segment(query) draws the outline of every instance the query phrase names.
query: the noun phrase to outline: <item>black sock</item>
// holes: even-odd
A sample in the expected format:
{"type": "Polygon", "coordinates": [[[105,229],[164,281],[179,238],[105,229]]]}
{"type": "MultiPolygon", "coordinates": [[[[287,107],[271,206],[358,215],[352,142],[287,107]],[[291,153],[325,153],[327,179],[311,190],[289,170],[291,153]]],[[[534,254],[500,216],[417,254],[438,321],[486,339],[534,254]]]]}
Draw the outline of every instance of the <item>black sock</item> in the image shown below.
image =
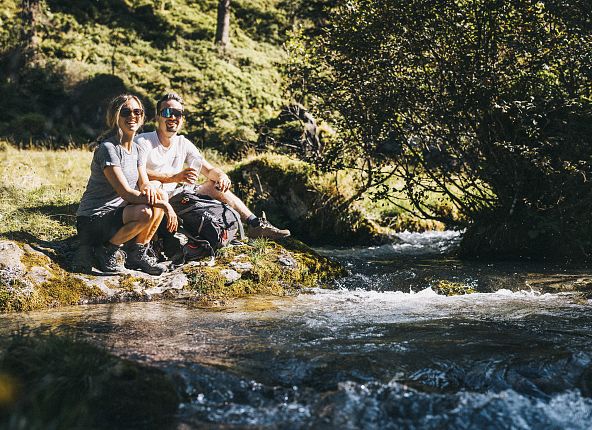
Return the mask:
{"type": "Polygon", "coordinates": [[[252,227],[259,227],[260,225],[260,220],[257,216],[253,215],[251,215],[246,221],[248,225],[249,225],[252,227]]]}

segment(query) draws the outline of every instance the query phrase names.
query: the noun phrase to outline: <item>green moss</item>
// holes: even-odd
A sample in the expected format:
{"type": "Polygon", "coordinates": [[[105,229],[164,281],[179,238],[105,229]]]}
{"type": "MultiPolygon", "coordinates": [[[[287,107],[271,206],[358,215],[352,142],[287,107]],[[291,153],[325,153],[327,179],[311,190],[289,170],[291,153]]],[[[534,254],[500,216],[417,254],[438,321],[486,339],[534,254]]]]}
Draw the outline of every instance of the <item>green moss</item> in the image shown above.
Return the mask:
{"type": "Polygon", "coordinates": [[[21,281],[14,281],[9,285],[0,284],[0,312],[13,312],[30,311],[47,307],[47,303],[45,295],[21,281]]]}
{"type": "Polygon", "coordinates": [[[320,255],[311,248],[302,242],[293,238],[289,238],[282,243],[284,247],[292,253],[296,259],[305,269],[303,276],[307,279],[311,286],[317,283],[324,283],[346,275],[347,271],[341,264],[334,260],[320,255]]]}
{"type": "Polygon", "coordinates": [[[324,184],[311,165],[285,156],[265,154],[236,165],[229,173],[235,185],[235,191],[255,213],[265,212],[274,225],[288,227],[294,236],[310,244],[322,245],[369,244],[378,243],[382,239],[378,227],[365,217],[361,211],[352,207],[341,207],[346,198],[337,190],[324,184]]]}
{"type": "Polygon", "coordinates": [[[445,280],[439,280],[432,288],[437,294],[449,296],[460,295],[472,294],[476,292],[474,288],[469,285],[457,282],[453,282],[445,280]]]}
{"type": "Polygon", "coordinates": [[[143,428],[152,429],[169,428],[173,422],[179,399],[172,381],[162,371],[118,358],[88,343],[68,337],[48,336],[38,336],[19,334],[4,346],[0,361],[0,371],[5,391],[9,394],[0,405],[0,428],[12,428],[9,423],[19,422],[19,428],[143,428]]]}
{"type": "Polygon", "coordinates": [[[54,277],[47,281],[41,284],[38,288],[39,293],[45,297],[46,305],[51,306],[73,305],[78,303],[84,299],[99,297],[103,295],[102,291],[96,286],[88,286],[80,279],[68,274],[64,274],[60,277],[54,277]]]}
{"type": "MultiPolygon", "coordinates": [[[[21,257],[21,261],[27,270],[29,270],[34,267],[39,267],[46,268],[49,270],[52,265],[52,261],[48,257],[41,253],[35,252],[30,252],[26,251],[21,257]]],[[[24,244],[19,244],[22,246],[24,244]]]]}
{"type": "Polygon", "coordinates": [[[139,288],[143,289],[150,288],[154,287],[155,283],[151,280],[146,278],[133,276],[129,274],[119,275],[119,282],[118,287],[122,290],[128,292],[135,292],[139,288]]]}
{"type": "Polygon", "coordinates": [[[188,285],[190,289],[199,295],[211,298],[218,298],[227,296],[225,289],[225,278],[220,274],[219,269],[207,267],[186,267],[184,270],[188,277],[188,285]]]}
{"type": "Polygon", "coordinates": [[[340,264],[319,255],[301,242],[291,239],[282,241],[282,245],[265,239],[259,239],[251,242],[253,246],[225,248],[219,254],[215,267],[185,266],[184,271],[188,276],[190,288],[202,302],[215,301],[232,298],[243,297],[254,294],[261,294],[279,296],[290,295],[300,291],[304,287],[312,287],[345,274],[345,270],[340,264]],[[232,262],[250,263],[251,268],[242,272],[239,280],[229,283],[220,271],[233,268],[232,262]]]}

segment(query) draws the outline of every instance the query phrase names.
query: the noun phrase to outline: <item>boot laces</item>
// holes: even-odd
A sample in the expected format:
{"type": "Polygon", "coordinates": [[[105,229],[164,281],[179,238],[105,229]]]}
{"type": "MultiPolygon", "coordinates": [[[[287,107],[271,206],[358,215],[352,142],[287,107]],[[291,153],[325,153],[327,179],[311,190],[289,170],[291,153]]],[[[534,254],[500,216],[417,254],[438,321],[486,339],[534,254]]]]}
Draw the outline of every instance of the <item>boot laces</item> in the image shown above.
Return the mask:
{"type": "Polygon", "coordinates": [[[107,264],[110,266],[114,266],[118,265],[121,261],[124,261],[126,257],[126,252],[121,249],[116,249],[113,253],[109,253],[107,257],[107,264]]]}
{"type": "Polygon", "coordinates": [[[158,261],[156,254],[153,248],[148,245],[147,244],[142,252],[141,259],[142,260],[146,262],[152,266],[156,265],[158,261]]]}

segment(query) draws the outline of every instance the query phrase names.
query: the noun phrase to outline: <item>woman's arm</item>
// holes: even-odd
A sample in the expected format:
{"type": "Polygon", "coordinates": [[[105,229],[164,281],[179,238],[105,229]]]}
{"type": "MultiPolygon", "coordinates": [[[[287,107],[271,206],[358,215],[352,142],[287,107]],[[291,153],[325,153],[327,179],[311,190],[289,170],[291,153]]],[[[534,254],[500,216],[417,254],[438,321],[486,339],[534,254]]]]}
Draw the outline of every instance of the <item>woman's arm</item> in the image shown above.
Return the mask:
{"type": "Polygon", "coordinates": [[[155,187],[155,183],[148,180],[148,176],[146,170],[144,166],[139,166],[138,169],[139,177],[138,181],[139,189],[141,193],[146,195],[148,199],[148,204],[154,205],[157,199],[158,199],[157,188],[155,187]]]}
{"type": "MultiPolygon", "coordinates": [[[[108,166],[104,168],[104,173],[107,179],[118,195],[131,204],[145,204],[164,209],[167,216],[167,228],[171,231],[176,231],[177,227],[177,217],[166,196],[163,192],[159,193],[159,191],[155,190],[155,198],[152,204],[149,202],[149,198],[147,194],[130,188],[120,167],[118,166],[108,166]]],[[[146,173],[144,169],[144,176],[146,173]]]]}
{"type": "Polygon", "coordinates": [[[105,176],[112,187],[119,196],[129,203],[134,204],[147,204],[148,202],[147,197],[139,191],[130,188],[120,166],[106,166],[103,170],[105,176]]]}

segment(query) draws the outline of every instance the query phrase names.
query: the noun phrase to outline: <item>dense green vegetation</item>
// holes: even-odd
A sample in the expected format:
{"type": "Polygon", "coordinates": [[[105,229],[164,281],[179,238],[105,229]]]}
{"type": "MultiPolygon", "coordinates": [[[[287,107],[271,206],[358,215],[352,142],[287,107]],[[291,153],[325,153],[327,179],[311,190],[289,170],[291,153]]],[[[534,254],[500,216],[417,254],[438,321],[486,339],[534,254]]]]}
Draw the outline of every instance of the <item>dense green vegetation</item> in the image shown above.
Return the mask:
{"type": "Polygon", "coordinates": [[[102,349],[83,341],[66,336],[20,333],[9,340],[3,342],[0,357],[0,428],[15,429],[82,428],[141,429],[171,429],[180,399],[173,381],[160,370],[119,358],[102,349]]]}
{"type": "Polygon", "coordinates": [[[327,117],[339,133],[327,143],[320,166],[327,170],[359,168],[358,193],[372,193],[381,200],[403,193],[421,215],[469,227],[462,246],[466,256],[484,255],[589,258],[592,254],[592,229],[586,215],[592,199],[589,178],[592,171],[592,55],[592,8],[587,0],[504,1],[488,0],[457,0],[444,3],[432,0],[353,0],[336,7],[324,32],[303,42],[299,39],[291,42],[293,94],[327,117]],[[440,199],[448,199],[455,210],[442,213],[440,199]],[[388,185],[395,177],[400,180],[398,189],[388,185]]]}
{"type": "Polygon", "coordinates": [[[0,120],[0,135],[19,142],[54,145],[79,144],[95,137],[102,127],[104,107],[109,98],[123,91],[140,94],[152,109],[153,99],[166,90],[174,89],[186,98],[188,114],[187,131],[200,144],[215,145],[222,142],[236,148],[255,141],[257,125],[276,114],[282,102],[280,66],[286,61],[282,45],[299,9],[299,2],[282,5],[282,1],[232,1],[231,47],[220,51],[213,42],[216,25],[216,0],[163,0],[159,1],[117,0],[83,0],[79,1],[43,0],[33,22],[22,14],[20,0],[6,0],[0,13],[0,96],[5,102],[5,113],[0,120]]]}
{"type": "MultiPolygon", "coordinates": [[[[200,147],[215,147],[236,158],[257,148],[286,151],[302,138],[302,123],[294,117],[278,122],[281,107],[296,100],[317,118],[320,154],[307,155],[309,175],[316,170],[332,173],[338,198],[328,200],[336,214],[347,211],[354,205],[372,209],[385,224],[414,226],[418,218],[400,214],[410,210],[423,219],[439,221],[435,225],[468,228],[462,249],[466,256],[482,255],[587,258],[592,254],[592,228],[585,217],[592,196],[588,179],[592,173],[592,54],[592,8],[587,0],[521,0],[513,3],[494,0],[455,0],[444,4],[435,0],[323,0],[290,2],[283,0],[232,1],[231,44],[226,50],[215,45],[216,0],[83,0],[72,3],[64,0],[6,1],[0,15],[0,93],[6,110],[0,121],[0,136],[20,144],[59,146],[88,142],[100,132],[105,101],[124,90],[142,95],[152,115],[154,97],[166,89],[178,90],[188,101],[187,133],[200,147]],[[40,6],[26,12],[25,4],[40,6]]],[[[262,210],[266,204],[254,199],[252,203],[262,210]]]]}

